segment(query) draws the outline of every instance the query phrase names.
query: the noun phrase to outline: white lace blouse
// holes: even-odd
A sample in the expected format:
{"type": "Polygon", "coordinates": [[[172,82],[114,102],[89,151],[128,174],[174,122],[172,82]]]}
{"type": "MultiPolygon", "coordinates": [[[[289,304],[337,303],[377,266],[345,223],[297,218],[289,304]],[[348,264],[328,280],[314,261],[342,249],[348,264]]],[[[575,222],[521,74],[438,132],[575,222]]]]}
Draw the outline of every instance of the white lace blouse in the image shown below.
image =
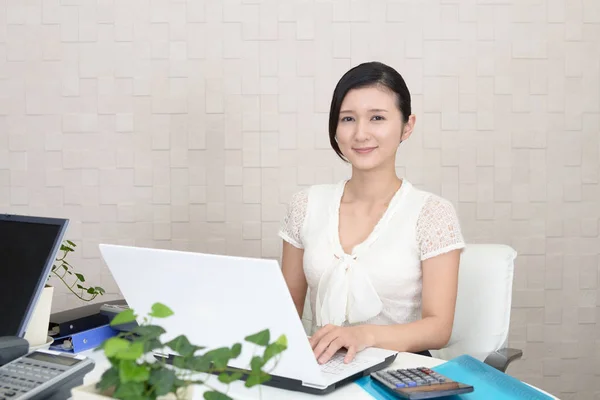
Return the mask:
{"type": "Polygon", "coordinates": [[[293,194],[279,232],[281,238],[298,248],[304,249],[303,266],[309,289],[312,314],[312,331],[327,324],[343,326],[365,323],[376,324],[391,324],[412,322],[421,318],[422,260],[465,246],[456,212],[450,202],[436,195],[417,189],[405,178],[400,188],[393,197],[387,209],[367,239],[353,248],[350,254],[346,254],[340,243],[338,229],[340,203],[347,180],[334,184],[315,185],[293,194]]]}

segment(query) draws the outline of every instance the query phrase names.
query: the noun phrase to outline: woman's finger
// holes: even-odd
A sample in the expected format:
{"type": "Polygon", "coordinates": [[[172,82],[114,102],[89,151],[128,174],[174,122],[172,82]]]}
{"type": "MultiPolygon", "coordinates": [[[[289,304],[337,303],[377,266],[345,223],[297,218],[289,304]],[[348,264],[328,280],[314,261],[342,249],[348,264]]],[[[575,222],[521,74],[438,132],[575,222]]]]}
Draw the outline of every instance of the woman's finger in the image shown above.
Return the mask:
{"type": "Polygon", "coordinates": [[[345,363],[349,363],[353,361],[356,355],[356,347],[354,346],[349,346],[348,349],[347,353],[344,359],[344,361],[345,363]]]}
{"type": "Polygon", "coordinates": [[[332,329],[321,339],[314,349],[314,354],[316,359],[319,360],[322,355],[329,347],[333,341],[337,339],[339,335],[340,329],[332,329]]]}
{"type": "Polygon", "coordinates": [[[328,362],[335,354],[338,350],[344,346],[342,340],[338,337],[330,343],[326,350],[318,359],[319,364],[324,364],[328,362]]]}
{"type": "Polygon", "coordinates": [[[327,325],[317,330],[314,335],[313,334],[309,340],[309,341],[313,350],[314,350],[317,345],[324,336],[328,334],[331,330],[335,328],[333,325],[327,325]]]}

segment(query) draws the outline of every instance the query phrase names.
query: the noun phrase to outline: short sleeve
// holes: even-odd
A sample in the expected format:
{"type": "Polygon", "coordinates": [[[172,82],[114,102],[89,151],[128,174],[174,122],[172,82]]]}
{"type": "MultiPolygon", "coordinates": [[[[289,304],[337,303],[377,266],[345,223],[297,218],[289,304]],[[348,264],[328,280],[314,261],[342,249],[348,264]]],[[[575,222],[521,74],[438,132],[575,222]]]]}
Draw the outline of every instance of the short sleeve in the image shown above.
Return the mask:
{"type": "Polygon", "coordinates": [[[418,218],[416,231],[421,261],[456,249],[461,249],[465,247],[464,239],[462,235],[459,220],[456,212],[452,204],[447,200],[435,195],[430,195],[425,202],[418,218]]]}
{"type": "Polygon", "coordinates": [[[286,213],[281,224],[279,232],[279,236],[284,240],[296,247],[300,249],[304,248],[302,240],[301,231],[306,215],[308,203],[308,189],[304,189],[295,193],[288,204],[286,213]]]}

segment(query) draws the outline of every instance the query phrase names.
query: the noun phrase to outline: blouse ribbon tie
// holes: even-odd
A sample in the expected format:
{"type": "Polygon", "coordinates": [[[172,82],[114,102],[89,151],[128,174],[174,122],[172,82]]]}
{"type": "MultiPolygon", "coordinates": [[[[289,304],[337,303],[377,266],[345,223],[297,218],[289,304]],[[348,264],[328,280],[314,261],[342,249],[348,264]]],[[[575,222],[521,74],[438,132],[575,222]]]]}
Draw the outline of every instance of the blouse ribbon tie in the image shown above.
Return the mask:
{"type": "Polygon", "coordinates": [[[320,327],[330,324],[340,326],[347,321],[351,324],[365,321],[378,315],[382,309],[382,303],[364,267],[357,261],[357,257],[345,254],[341,255],[335,254],[332,264],[322,275],[317,288],[316,305],[316,324],[320,327]]]}

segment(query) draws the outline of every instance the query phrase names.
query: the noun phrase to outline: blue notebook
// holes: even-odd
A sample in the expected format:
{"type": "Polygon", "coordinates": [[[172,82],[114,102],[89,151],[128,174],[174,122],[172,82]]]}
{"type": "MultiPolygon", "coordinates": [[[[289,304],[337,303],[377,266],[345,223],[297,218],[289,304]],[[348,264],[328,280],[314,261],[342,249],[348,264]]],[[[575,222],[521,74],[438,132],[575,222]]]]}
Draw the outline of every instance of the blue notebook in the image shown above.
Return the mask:
{"type": "MultiPolygon", "coordinates": [[[[510,376],[468,355],[462,355],[431,369],[455,381],[474,386],[474,392],[466,394],[445,397],[444,400],[476,400],[483,399],[506,400],[512,399],[529,400],[549,400],[553,398],[510,376]]],[[[390,394],[367,376],[355,382],[376,400],[398,400],[398,398],[390,394]]]]}

